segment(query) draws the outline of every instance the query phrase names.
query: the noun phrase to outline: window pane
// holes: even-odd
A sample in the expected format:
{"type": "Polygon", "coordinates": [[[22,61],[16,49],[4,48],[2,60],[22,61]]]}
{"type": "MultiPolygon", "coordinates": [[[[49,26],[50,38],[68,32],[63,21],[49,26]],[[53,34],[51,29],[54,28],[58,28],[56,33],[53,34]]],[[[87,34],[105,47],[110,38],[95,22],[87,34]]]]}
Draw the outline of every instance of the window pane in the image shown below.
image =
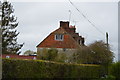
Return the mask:
{"type": "Polygon", "coordinates": [[[63,35],[61,34],[56,34],[55,36],[55,40],[57,40],[62,41],[63,39],[63,35]]]}

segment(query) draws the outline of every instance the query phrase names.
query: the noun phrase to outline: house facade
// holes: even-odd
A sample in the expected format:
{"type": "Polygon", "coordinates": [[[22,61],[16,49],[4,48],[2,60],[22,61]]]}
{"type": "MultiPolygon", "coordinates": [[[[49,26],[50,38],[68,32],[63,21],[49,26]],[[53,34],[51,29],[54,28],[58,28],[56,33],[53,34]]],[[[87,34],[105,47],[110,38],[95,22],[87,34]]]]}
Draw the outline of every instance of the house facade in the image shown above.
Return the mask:
{"type": "Polygon", "coordinates": [[[76,29],[75,26],[69,26],[69,22],[68,21],[64,22],[66,21],[60,21],[60,27],[54,31],[49,34],[42,42],[37,45],[37,51],[42,51],[44,49],[48,49],[55,48],[57,49],[59,53],[64,53],[68,54],[70,53],[74,53],[74,51],[82,46],[84,46],[84,43],[85,41],[83,37],[78,34],[80,33],[76,33],[76,29]]]}

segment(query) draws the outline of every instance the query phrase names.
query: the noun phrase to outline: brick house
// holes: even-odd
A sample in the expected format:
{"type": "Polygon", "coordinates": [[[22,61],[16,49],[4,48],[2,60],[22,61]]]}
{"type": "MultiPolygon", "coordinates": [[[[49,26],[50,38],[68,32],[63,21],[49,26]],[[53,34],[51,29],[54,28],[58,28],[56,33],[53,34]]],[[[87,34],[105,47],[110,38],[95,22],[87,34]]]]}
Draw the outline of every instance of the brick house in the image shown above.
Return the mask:
{"type": "Polygon", "coordinates": [[[37,45],[37,51],[42,51],[44,49],[48,49],[55,48],[57,49],[59,53],[73,53],[76,49],[82,47],[80,46],[84,46],[84,38],[81,36],[79,36],[79,33],[76,33],[76,29],[75,26],[69,26],[69,22],[68,21],[64,22],[65,21],[60,21],[60,27],[54,31],[49,34],[41,43],[37,45]]]}

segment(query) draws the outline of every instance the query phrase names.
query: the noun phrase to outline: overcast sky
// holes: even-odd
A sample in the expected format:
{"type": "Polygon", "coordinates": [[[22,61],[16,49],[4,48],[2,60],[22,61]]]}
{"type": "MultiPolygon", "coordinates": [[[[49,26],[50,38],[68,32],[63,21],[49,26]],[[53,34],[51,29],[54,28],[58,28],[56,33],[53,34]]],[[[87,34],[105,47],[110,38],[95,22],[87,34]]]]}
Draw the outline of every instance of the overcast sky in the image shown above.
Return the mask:
{"type": "MultiPolygon", "coordinates": [[[[18,42],[21,43],[25,43],[24,47],[21,49],[23,54],[24,53],[24,51],[31,49],[29,50],[37,51],[36,46],[46,37],[53,31],[58,28],[59,28],[59,21],[63,20],[64,21],[68,21],[69,19],[69,10],[71,10],[71,18],[70,23],[71,25],[75,25],[75,23],[72,21],[76,21],[76,26],[77,30],[81,36],[85,37],[85,44],[88,45],[91,43],[92,43],[97,40],[101,40],[105,41],[105,32],[108,32],[109,34],[109,44],[110,44],[112,49],[116,55],[115,56],[117,55],[118,36],[118,13],[117,2],[73,2],[74,5],[99,29],[102,33],[97,30],[72,6],[68,1],[64,2],[12,2],[13,6],[15,10],[15,15],[18,19],[19,23],[19,25],[17,29],[20,33],[18,36],[18,42]],[[102,34],[103,32],[104,34],[104,35],[102,34]]],[[[116,58],[117,60],[117,57],[116,58]]]]}

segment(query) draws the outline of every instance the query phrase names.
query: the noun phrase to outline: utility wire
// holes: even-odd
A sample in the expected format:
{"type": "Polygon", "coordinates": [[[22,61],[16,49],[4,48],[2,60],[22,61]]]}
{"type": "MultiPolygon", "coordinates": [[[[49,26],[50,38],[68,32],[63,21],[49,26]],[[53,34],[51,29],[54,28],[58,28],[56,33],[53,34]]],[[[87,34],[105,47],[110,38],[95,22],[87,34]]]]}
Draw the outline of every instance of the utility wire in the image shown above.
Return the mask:
{"type": "Polygon", "coordinates": [[[105,34],[100,30],[88,19],[77,7],[69,0],[69,1],[74,8],[87,20],[93,27],[103,35],[105,34]]]}

